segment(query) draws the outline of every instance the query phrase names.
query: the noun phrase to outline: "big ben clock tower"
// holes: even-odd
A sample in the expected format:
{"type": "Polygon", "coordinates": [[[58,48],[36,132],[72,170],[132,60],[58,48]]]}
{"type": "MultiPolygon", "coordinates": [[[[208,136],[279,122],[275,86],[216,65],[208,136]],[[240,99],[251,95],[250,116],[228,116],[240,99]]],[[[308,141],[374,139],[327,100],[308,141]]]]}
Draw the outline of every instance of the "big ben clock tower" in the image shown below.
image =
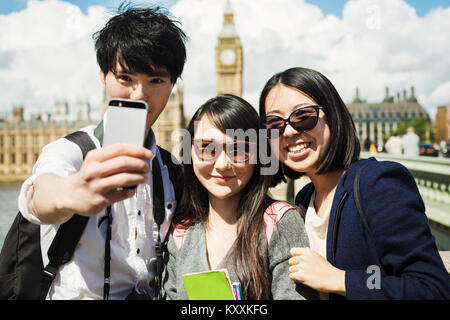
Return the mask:
{"type": "Polygon", "coordinates": [[[227,0],[224,12],[224,20],[222,29],[218,37],[218,42],[216,48],[216,54],[217,94],[221,94],[228,93],[240,96],[242,95],[242,68],[243,64],[242,49],[239,36],[235,28],[234,21],[234,15],[229,0],[227,0]]]}

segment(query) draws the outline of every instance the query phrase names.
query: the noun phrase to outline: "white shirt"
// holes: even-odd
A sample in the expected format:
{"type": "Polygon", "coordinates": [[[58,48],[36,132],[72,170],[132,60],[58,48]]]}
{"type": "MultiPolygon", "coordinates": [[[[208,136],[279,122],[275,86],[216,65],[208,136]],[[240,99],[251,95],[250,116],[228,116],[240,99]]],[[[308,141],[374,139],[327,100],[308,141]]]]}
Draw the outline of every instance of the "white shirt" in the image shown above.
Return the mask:
{"type": "Polygon", "coordinates": [[[404,156],[411,157],[418,156],[419,154],[419,145],[420,139],[418,135],[412,132],[405,134],[402,138],[402,144],[403,152],[404,156]]]}
{"type": "MultiPolygon", "coordinates": [[[[319,217],[314,207],[314,203],[316,192],[314,192],[310,200],[309,205],[306,212],[305,219],[305,227],[308,237],[311,249],[312,249],[318,253],[326,259],[326,245],[328,226],[332,203],[327,207],[322,217],[319,217]]],[[[320,300],[324,300],[328,299],[328,294],[319,291],[320,300]]]]}
{"type": "MultiPolygon", "coordinates": [[[[111,211],[113,219],[112,223],[111,256],[110,299],[124,299],[136,287],[138,291],[148,292],[149,288],[148,283],[154,276],[155,270],[148,268],[150,260],[156,256],[154,246],[157,235],[157,227],[153,220],[153,193],[152,174],[150,170],[147,182],[138,186],[136,195],[128,199],[114,204],[111,211]]],[[[49,290],[47,299],[103,299],[104,270],[104,253],[106,222],[97,227],[99,220],[105,215],[103,211],[89,218],[87,225],[71,260],[61,267],[49,290]]],[[[41,247],[44,266],[48,263],[47,252],[55,235],[59,225],[46,225],[37,218],[30,209],[30,201],[33,190],[32,184],[36,177],[44,173],[52,173],[61,177],[65,177],[77,172],[80,168],[83,160],[81,151],[77,145],[66,139],[62,138],[45,146],[32,171],[32,176],[27,179],[22,186],[18,200],[20,212],[28,220],[36,224],[41,224],[41,247]]],[[[151,142],[150,149],[159,161],[164,185],[165,209],[166,216],[164,222],[161,226],[161,239],[164,239],[170,225],[171,219],[176,207],[176,200],[173,186],[170,182],[168,169],[162,161],[155,139],[154,133],[150,129],[149,138],[151,142]]],[[[96,145],[100,148],[100,143],[93,133],[95,126],[89,126],[80,130],[87,132],[96,145]]]]}

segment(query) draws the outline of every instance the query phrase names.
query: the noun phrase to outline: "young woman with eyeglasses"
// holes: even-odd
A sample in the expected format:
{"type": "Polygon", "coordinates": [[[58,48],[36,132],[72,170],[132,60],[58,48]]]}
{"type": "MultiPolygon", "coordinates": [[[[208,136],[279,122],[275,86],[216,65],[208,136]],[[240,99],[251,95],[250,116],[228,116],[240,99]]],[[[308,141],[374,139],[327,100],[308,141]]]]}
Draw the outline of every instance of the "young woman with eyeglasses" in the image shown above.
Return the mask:
{"type": "Polygon", "coordinates": [[[227,268],[231,282],[240,282],[243,299],[294,299],[317,298],[317,293],[304,285],[296,284],[288,275],[290,252],[291,247],[308,247],[308,241],[301,214],[298,208],[284,202],[275,202],[267,194],[272,181],[272,176],[260,175],[261,164],[257,156],[257,141],[237,135],[232,135],[228,130],[241,129],[246,132],[254,131],[253,137],[258,137],[259,118],[255,109],[243,99],[232,95],[221,95],[209,100],[197,110],[188,126],[188,130],[192,139],[192,146],[190,150],[192,163],[184,163],[184,199],[178,210],[179,214],[173,220],[173,229],[168,244],[167,271],[163,280],[166,299],[189,299],[182,277],[185,274],[227,268]]]}
{"type": "Polygon", "coordinates": [[[312,180],[296,196],[296,204],[306,212],[305,224],[311,248],[292,248],[289,271],[291,279],[318,290],[322,299],[346,298],[351,299],[448,299],[450,295],[449,276],[440,257],[428,225],[423,202],[411,173],[403,166],[395,162],[378,161],[374,158],[359,160],[360,146],[350,113],[331,82],[319,72],[304,68],[292,68],[276,74],[267,82],[260,97],[260,112],[265,128],[269,130],[269,144],[278,143],[272,149],[277,155],[281,163],[275,179],[280,182],[284,175],[295,179],[305,174],[312,180]],[[355,198],[355,186],[359,188],[360,211],[355,198]],[[355,185],[355,178],[360,169],[359,182],[355,185]]]}

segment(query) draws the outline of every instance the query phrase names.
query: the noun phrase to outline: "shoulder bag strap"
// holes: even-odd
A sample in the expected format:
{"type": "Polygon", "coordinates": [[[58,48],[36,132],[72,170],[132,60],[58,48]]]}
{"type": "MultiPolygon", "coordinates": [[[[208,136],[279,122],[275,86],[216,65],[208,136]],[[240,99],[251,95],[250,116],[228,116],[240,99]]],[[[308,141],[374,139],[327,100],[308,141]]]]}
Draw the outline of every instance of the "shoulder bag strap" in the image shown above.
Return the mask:
{"type": "Polygon", "coordinates": [[[362,206],[362,203],[360,195],[359,184],[360,177],[363,167],[362,165],[358,170],[355,177],[354,182],[354,196],[356,205],[360,216],[364,226],[370,236],[372,237],[372,233],[367,221],[367,219],[362,206]]]}

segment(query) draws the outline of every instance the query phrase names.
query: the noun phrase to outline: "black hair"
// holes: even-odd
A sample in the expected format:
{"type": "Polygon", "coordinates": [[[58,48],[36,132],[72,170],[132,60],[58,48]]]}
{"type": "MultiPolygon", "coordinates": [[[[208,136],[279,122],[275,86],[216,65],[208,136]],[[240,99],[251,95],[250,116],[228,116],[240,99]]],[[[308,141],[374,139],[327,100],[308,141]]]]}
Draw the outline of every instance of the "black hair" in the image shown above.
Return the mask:
{"type": "Polygon", "coordinates": [[[110,71],[115,73],[117,61],[125,70],[152,75],[161,67],[165,67],[170,75],[173,84],[182,73],[186,57],[186,51],[185,44],[186,36],[182,30],[177,26],[178,22],[172,19],[161,7],[143,8],[132,7],[126,3],[122,3],[117,10],[117,15],[113,16],[102,29],[93,35],[98,64],[105,75],[110,71]]]}
{"type": "MultiPolygon", "coordinates": [[[[265,107],[266,98],[271,89],[280,84],[299,90],[307,95],[323,108],[330,131],[330,135],[332,140],[317,170],[317,174],[322,174],[335,171],[341,169],[346,169],[354,162],[358,160],[361,147],[351,115],[342,99],[333,85],[326,77],[317,71],[305,68],[298,67],[291,68],[276,74],[269,79],[265,85],[260,96],[259,106],[261,119],[266,116],[265,107]]],[[[305,173],[295,171],[280,162],[280,169],[274,178],[274,185],[285,179],[284,175],[293,179],[298,178],[305,173]]]]}
{"type": "MultiPolygon", "coordinates": [[[[238,206],[238,235],[231,251],[231,258],[234,263],[242,288],[243,298],[248,299],[270,299],[270,292],[267,247],[264,251],[261,245],[261,236],[265,231],[265,224],[263,219],[264,211],[273,201],[267,194],[272,177],[260,174],[261,165],[257,159],[252,176],[242,191],[238,206]]],[[[248,102],[241,98],[230,94],[224,94],[211,99],[202,105],[196,112],[187,127],[191,137],[194,137],[194,122],[199,120],[206,115],[212,123],[225,134],[227,129],[241,129],[246,130],[250,129],[259,130],[259,118],[257,112],[248,102]]],[[[209,211],[209,204],[208,193],[194,173],[192,162],[184,163],[184,197],[178,214],[173,219],[174,226],[180,224],[187,227],[195,223],[206,223],[209,211]]]]}

